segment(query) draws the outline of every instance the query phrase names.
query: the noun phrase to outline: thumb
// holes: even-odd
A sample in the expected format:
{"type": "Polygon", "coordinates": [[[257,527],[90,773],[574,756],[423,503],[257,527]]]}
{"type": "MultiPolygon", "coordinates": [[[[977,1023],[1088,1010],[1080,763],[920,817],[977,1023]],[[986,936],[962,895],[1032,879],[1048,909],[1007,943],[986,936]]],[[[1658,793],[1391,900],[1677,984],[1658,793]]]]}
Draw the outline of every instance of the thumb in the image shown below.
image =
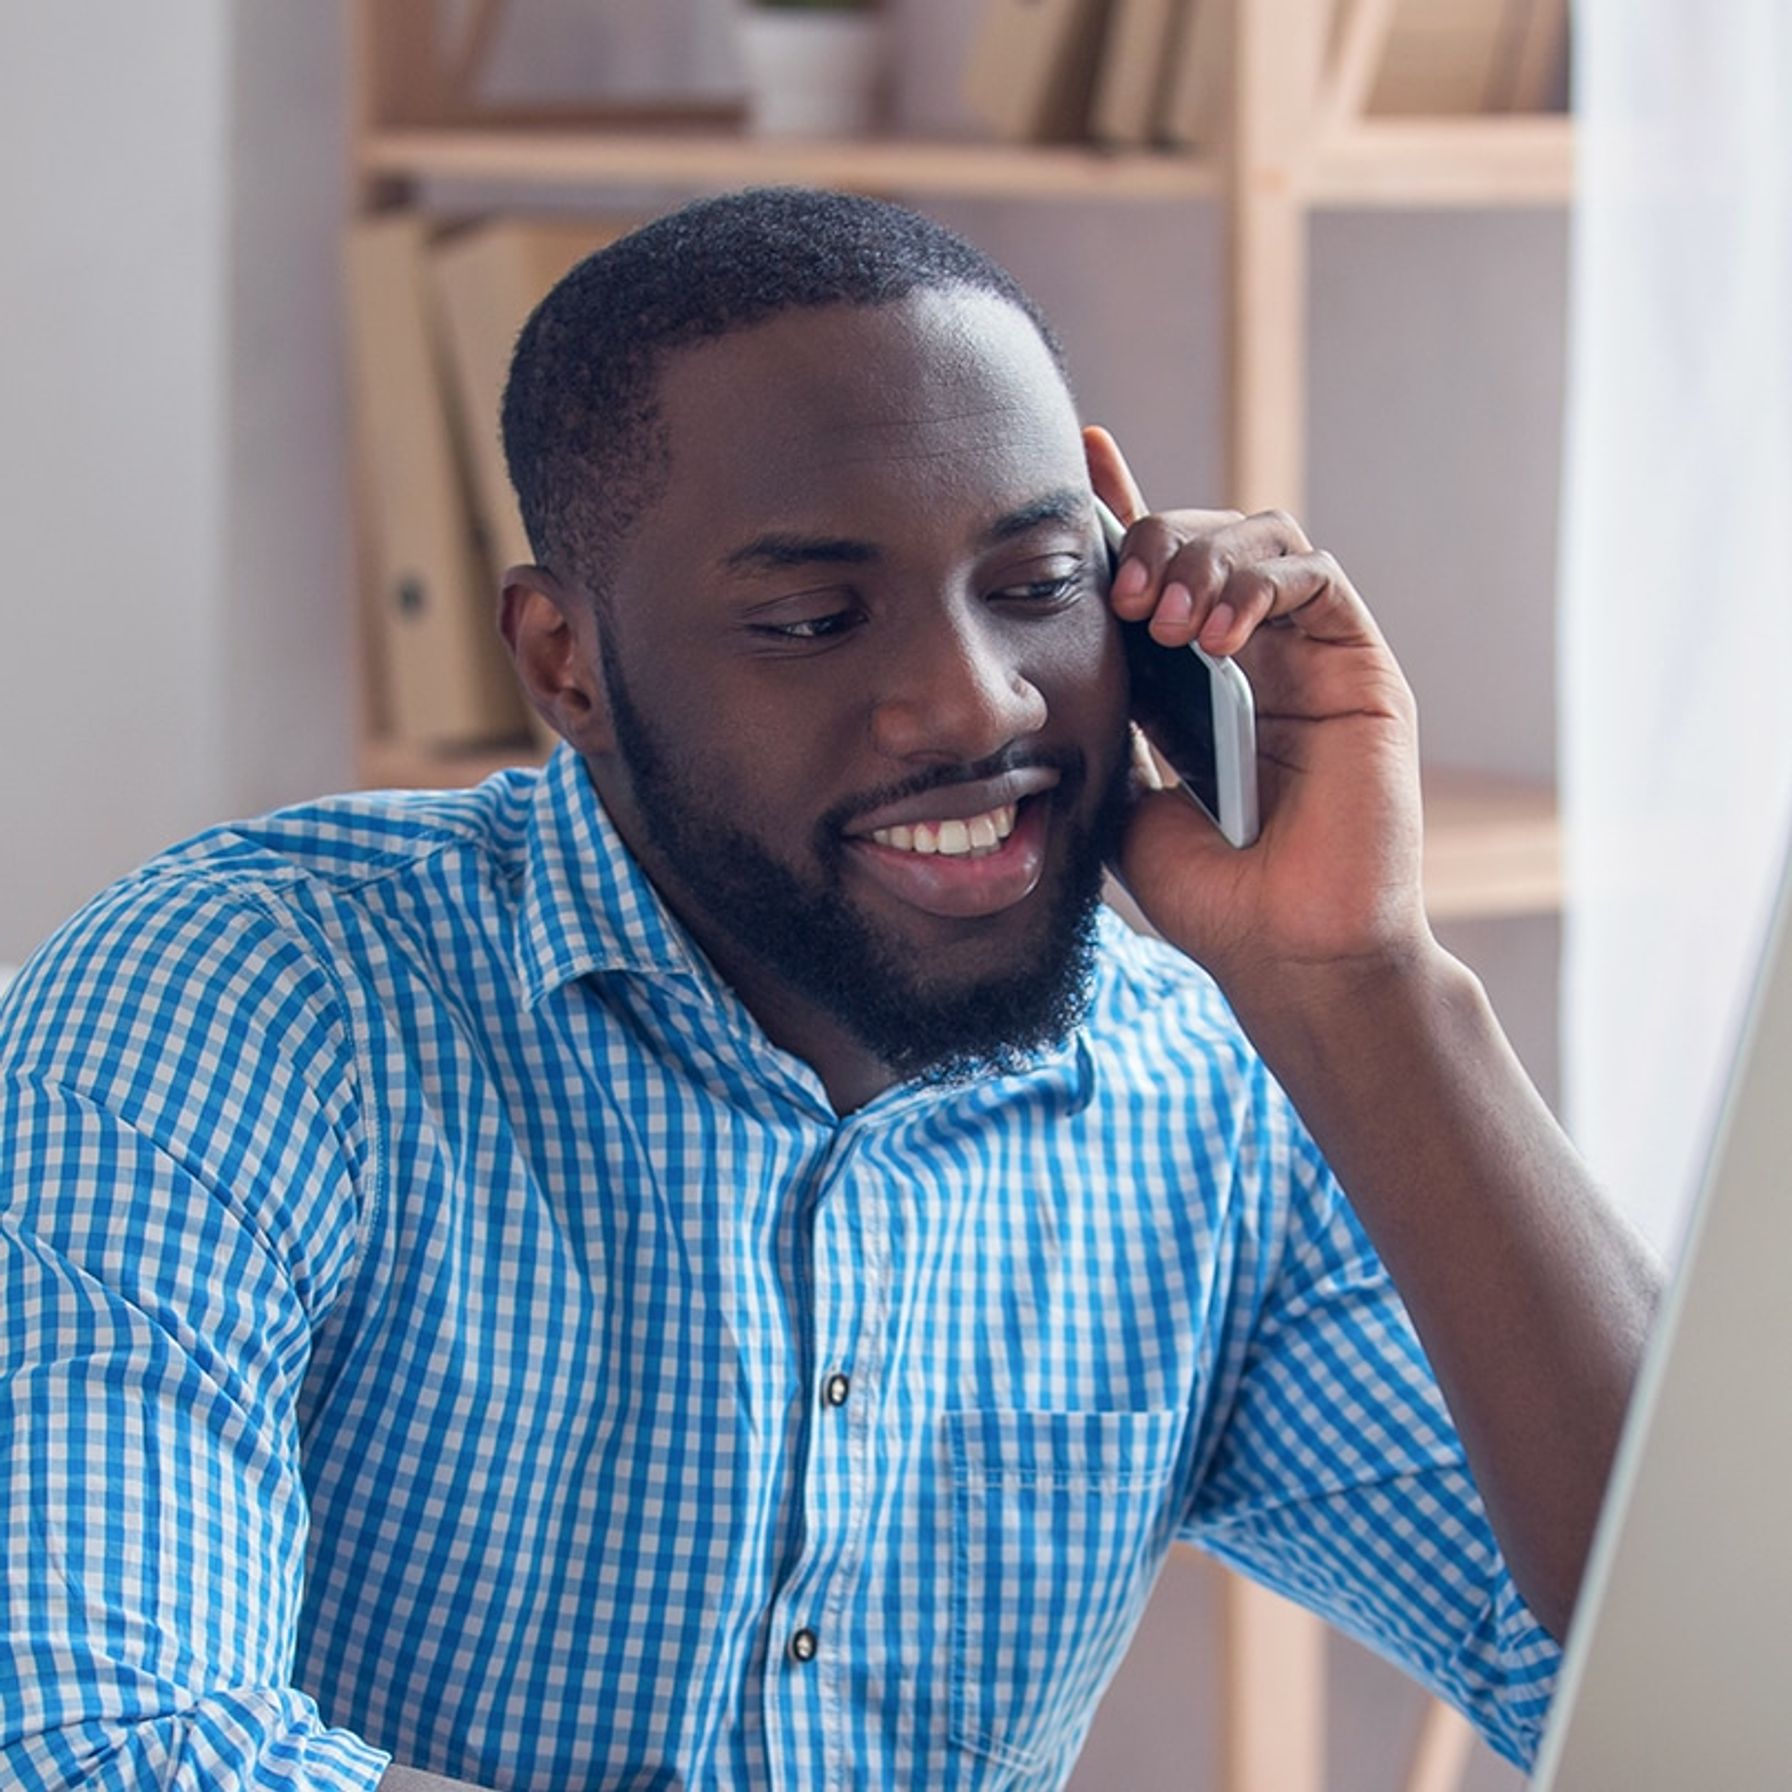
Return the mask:
{"type": "Polygon", "coordinates": [[[1215,825],[1179,790],[1144,792],[1137,798],[1122,841],[1115,871],[1120,881],[1156,932],[1200,963],[1211,966],[1238,927],[1247,899],[1241,886],[1249,860],[1226,842],[1215,825]]]}

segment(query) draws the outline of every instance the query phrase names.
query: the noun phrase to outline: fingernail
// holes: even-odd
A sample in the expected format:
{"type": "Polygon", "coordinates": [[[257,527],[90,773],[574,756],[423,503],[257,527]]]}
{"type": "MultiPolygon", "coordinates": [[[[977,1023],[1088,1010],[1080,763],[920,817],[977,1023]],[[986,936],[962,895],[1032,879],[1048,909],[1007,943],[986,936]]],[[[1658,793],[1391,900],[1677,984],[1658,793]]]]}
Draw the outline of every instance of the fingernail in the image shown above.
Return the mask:
{"type": "Polygon", "coordinates": [[[1215,605],[1201,631],[1202,644],[1211,652],[1220,651],[1236,623],[1236,613],[1230,604],[1222,602],[1215,605]]]}
{"type": "Polygon", "coordinates": [[[1141,783],[1149,790],[1158,791],[1166,788],[1146,739],[1136,723],[1131,725],[1131,743],[1133,768],[1141,783]]]}
{"type": "Polygon", "coordinates": [[[1173,582],[1164,588],[1157,611],[1158,616],[1178,626],[1186,624],[1192,616],[1193,600],[1191,590],[1180,582],[1173,582]]]}
{"type": "Polygon", "coordinates": [[[1136,557],[1128,557],[1121,565],[1113,580],[1111,595],[1115,598],[1123,600],[1135,598],[1143,592],[1148,582],[1148,574],[1144,563],[1136,557]]]}

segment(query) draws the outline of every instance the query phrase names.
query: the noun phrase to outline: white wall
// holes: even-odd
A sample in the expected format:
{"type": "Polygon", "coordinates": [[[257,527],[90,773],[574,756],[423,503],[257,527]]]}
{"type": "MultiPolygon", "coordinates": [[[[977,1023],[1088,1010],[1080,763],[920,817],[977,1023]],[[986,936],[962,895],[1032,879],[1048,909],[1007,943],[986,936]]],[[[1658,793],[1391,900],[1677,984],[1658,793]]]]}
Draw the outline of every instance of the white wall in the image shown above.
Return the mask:
{"type": "Polygon", "coordinates": [[[340,238],[348,195],[340,5],[231,6],[229,192],[223,563],[213,612],[225,652],[219,701],[224,734],[222,812],[239,815],[343,787],[351,776],[355,706],[351,684],[353,557],[349,519],[348,398],[343,368],[340,238]]]}
{"type": "Polygon", "coordinates": [[[215,813],[218,657],[208,626],[219,561],[224,240],[218,226],[225,186],[226,96],[222,0],[155,12],[97,5],[9,9],[0,46],[0,316],[0,547],[5,551],[5,626],[0,677],[0,958],[15,958],[81,894],[167,837],[215,813]]]}
{"type": "Polygon", "coordinates": [[[76,0],[54,7],[8,7],[0,28],[0,542],[7,580],[0,622],[0,960],[16,959],[90,892],[169,840],[222,817],[342,780],[348,770],[340,404],[333,342],[340,155],[335,8],[235,8],[216,0],[155,9],[76,0]]]}

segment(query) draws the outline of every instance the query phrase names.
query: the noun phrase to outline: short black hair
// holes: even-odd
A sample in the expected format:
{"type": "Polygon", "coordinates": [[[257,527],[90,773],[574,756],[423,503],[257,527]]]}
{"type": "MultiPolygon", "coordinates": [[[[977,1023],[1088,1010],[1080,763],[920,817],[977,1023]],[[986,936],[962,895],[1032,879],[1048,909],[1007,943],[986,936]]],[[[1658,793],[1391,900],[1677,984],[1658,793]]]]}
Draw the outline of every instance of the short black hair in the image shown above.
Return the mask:
{"type": "Polygon", "coordinates": [[[1021,309],[1064,372],[1064,354],[1036,304],[993,259],[935,221],[890,202],[825,191],[770,186],[695,201],[626,235],[577,264],[540,303],[518,337],[502,406],[503,447],[533,553],[541,564],[603,597],[617,545],[659,487],[669,456],[656,400],[659,372],[668,353],[757,324],[793,307],[885,306],[920,290],[967,288],[995,295],[1021,309]]]}

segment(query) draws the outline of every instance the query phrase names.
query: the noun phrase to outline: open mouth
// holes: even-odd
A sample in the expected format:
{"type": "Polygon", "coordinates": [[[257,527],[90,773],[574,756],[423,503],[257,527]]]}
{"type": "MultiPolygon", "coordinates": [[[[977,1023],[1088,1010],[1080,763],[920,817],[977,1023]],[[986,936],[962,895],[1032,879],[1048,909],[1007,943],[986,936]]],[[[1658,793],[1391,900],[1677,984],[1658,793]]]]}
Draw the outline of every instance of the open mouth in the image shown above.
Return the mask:
{"type": "Polygon", "coordinates": [[[901,852],[950,857],[979,858],[997,852],[1014,831],[1019,809],[1018,803],[1007,803],[967,818],[946,818],[936,823],[901,824],[873,830],[868,837],[877,844],[901,852]]]}
{"type": "Polygon", "coordinates": [[[1044,872],[1051,803],[1040,796],[1028,796],[965,816],[900,822],[848,837],[850,861],[883,890],[912,907],[936,916],[964,919],[989,916],[1016,905],[1032,893],[1044,872]]]}

